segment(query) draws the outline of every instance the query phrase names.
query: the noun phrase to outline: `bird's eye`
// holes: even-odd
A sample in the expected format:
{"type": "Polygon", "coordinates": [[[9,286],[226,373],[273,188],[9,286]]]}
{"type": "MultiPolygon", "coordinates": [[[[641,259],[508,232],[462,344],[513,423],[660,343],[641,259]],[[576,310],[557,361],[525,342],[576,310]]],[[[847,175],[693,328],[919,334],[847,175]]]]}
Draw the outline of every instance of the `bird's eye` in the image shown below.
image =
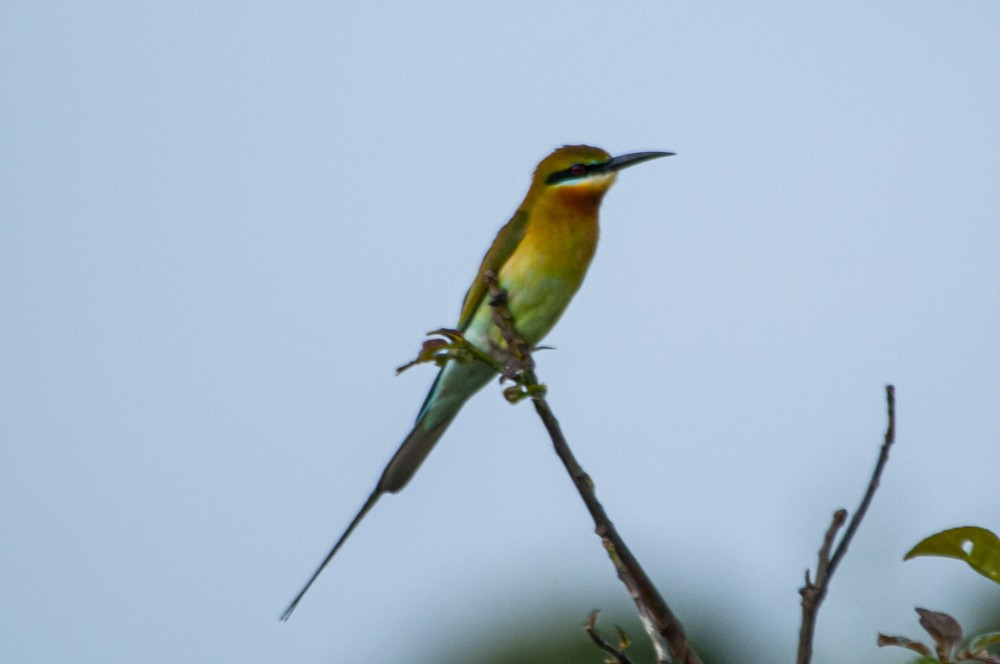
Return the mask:
{"type": "Polygon", "coordinates": [[[572,175],[577,177],[582,176],[587,173],[587,169],[585,165],[581,163],[576,163],[571,166],[569,170],[572,175]]]}

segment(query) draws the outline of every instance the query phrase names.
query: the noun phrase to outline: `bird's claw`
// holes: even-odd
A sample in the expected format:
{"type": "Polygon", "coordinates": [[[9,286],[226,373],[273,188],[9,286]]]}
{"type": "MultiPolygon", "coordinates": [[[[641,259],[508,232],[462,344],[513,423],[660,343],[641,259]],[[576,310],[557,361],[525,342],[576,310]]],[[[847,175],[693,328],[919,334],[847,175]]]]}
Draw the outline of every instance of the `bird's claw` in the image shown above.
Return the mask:
{"type": "Polygon", "coordinates": [[[500,384],[512,379],[516,382],[522,382],[525,370],[534,370],[535,364],[529,352],[523,354],[519,357],[515,355],[511,355],[505,368],[500,377],[500,384]]]}

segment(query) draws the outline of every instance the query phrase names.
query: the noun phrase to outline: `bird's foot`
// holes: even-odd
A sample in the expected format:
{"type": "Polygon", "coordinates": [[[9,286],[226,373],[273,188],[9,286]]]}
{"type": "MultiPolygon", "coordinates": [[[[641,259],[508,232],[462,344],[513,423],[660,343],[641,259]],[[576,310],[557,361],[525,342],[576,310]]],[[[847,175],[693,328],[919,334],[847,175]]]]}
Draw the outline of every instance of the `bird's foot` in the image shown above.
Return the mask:
{"type": "Polygon", "coordinates": [[[523,352],[519,352],[510,355],[506,366],[501,373],[500,380],[501,383],[511,380],[518,382],[523,382],[525,372],[533,370],[535,365],[530,353],[523,352]]]}
{"type": "Polygon", "coordinates": [[[499,289],[491,293],[490,299],[488,301],[489,306],[495,308],[503,306],[505,307],[508,303],[508,295],[506,290],[499,289]]]}
{"type": "Polygon", "coordinates": [[[514,404],[526,398],[532,398],[543,399],[546,394],[546,386],[538,383],[534,373],[535,364],[530,352],[512,354],[508,359],[508,363],[505,369],[501,374],[500,379],[501,384],[509,379],[516,384],[505,389],[503,393],[508,402],[514,404]]]}

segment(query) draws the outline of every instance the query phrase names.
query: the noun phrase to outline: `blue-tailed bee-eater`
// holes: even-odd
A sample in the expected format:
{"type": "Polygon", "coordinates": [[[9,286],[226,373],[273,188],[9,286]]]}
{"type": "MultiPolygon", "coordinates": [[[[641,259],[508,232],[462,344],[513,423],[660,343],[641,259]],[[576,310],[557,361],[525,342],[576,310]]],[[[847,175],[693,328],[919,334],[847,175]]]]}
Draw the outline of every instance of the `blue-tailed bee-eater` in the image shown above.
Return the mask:
{"type": "MultiPolygon", "coordinates": [[[[493,319],[485,275],[492,270],[499,288],[506,292],[506,303],[517,331],[529,348],[539,343],[559,319],[584,279],[598,242],[598,211],[603,198],[622,169],[674,153],[666,152],[639,152],[614,157],[600,148],[581,145],[561,147],[546,157],[537,166],[529,190],[512,218],[503,226],[487,252],[464,299],[457,327],[467,341],[489,354],[504,353],[505,343],[493,319]]],[[[414,426],[384,470],[368,499],[282,616],[286,621],[299,601],[381,495],[400,491],[409,481],[467,400],[496,376],[495,369],[485,362],[448,360],[440,370],[418,414],[414,426]]]]}

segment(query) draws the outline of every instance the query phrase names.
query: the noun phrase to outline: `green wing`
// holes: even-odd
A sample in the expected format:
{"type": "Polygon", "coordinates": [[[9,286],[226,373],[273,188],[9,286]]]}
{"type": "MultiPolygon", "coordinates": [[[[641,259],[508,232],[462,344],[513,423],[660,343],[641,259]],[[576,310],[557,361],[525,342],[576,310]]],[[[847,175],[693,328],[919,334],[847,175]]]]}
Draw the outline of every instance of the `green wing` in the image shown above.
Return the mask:
{"type": "Polygon", "coordinates": [[[485,273],[490,270],[497,274],[524,237],[528,216],[525,211],[519,210],[500,230],[483,260],[476,277],[469,289],[465,297],[457,329],[464,331],[471,321],[474,314],[487,293],[487,287],[483,278],[485,273]]]}

